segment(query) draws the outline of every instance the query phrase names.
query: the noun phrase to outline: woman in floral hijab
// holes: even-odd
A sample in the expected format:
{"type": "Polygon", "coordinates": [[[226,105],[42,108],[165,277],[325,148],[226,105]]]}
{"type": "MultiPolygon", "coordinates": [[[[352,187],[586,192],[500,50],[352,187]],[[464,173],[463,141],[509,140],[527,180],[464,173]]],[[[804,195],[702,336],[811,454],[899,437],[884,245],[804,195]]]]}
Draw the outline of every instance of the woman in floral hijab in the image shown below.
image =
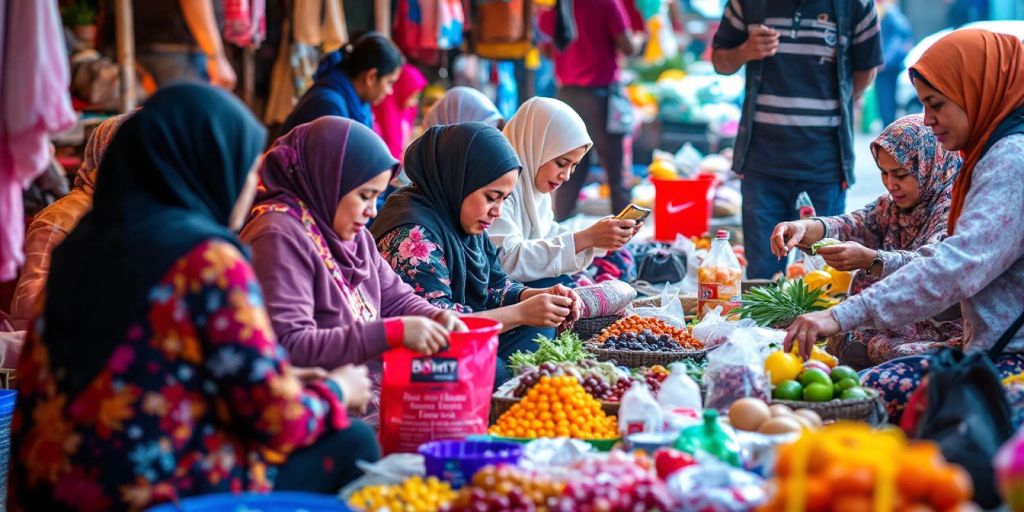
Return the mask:
{"type": "MultiPolygon", "coordinates": [[[[961,165],[959,154],[943,149],[920,115],[910,115],[890,124],[870,145],[888,193],[861,209],[849,214],[780,224],[773,235],[773,248],[780,249],[793,246],[806,247],[823,238],[837,238],[845,243],[818,249],[818,253],[834,268],[846,271],[859,270],[851,286],[850,294],[856,294],[899,269],[915,257],[921,247],[941,241],[947,235],[947,220],[951,203],[952,186],[961,165]]],[[[875,365],[896,358],[930,352],[945,344],[958,345],[961,341],[963,329],[958,309],[928,320],[893,330],[862,329],[852,333],[838,355],[855,366],[875,365]]]]}

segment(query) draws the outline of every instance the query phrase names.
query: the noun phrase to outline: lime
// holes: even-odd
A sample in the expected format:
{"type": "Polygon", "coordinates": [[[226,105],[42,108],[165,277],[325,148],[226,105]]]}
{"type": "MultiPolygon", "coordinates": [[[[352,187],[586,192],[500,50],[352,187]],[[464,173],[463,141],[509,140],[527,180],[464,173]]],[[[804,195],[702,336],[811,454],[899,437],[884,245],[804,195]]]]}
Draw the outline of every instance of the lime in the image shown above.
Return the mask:
{"type": "Polygon", "coordinates": [[[809,384],[818,383],[825,385],[831,389],[832,385],[832,381],[828,373],[816,368],[807,368],[799,375],[799,382],[806,388],[809,384]]]}
{"type": "Polygon", "coordinates": [[[798,356],[781,351],[777,351],[768,355],[764,363],[765,371],[770,375],[772,384],[777,384],[783,381],[796,379],[803,369],[801,360],[798,356]]]}
{"type": "Polygon", "coordinates": [[[803,386],[798,382],[794,380],[786,380],[776,384],[773,394],[773,398],[781,400],[802,400],[803,396],[803,386]]]}
{"type": "Polygon", "coordinates": [[[867,392],[864,388],[857,386],[859,387],[852,387],[844,390],[840,395],[840,399],[845,400],[860,400],[864,399],[869,398],[869,394],[867,392]]]}
{"type": "Polygon", "coordinates": [[[859,382],[859,376],[857,372],[849,366],[842,365],[833,368],[830,375],[834,383],[846,379],[852,379],[859,382]]]}
{"type": "Polygon", "coordinates": [[[841,392],[851,388],[857,387],[860,385],[858,381],[854,379],[845,378],[837,382],[834,387],[836,392],[841,392]]]}
{"type": "Polygon", "coordinates": [[[831,400],[833,397],[833,388],[829,385],[818,383],[812,383],[805,387],[803,394],[804,400],[814,402],[825,402],[831,400]]]}

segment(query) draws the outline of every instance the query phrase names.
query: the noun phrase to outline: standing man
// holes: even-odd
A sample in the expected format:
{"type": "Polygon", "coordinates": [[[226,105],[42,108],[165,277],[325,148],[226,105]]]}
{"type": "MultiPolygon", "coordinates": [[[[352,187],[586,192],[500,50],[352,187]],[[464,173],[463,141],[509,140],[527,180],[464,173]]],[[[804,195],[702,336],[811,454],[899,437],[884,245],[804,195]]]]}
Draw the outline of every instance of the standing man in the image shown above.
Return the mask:
{"type": "MultiPolygon", "coordinates": [[[[626,185],[631,173],[625,164],[625,134],[608,127],[610,96],[621,92],[619,81],[620,64],[618,55],[633,56],[640,49],[633,43],[629,15],[620,0],[567,0],[573,2],[574,19],[578,32],[577,38],[560,51],[554,51],[554,65],[558,92],[557,97],[575,110],[585,122],[597,153],[606,172],[610,192],[613,214],[628,206],[631,197],[626,185]]],[[[593,151],[586,154],[569,180],[554,192],[555,219],[560,221],[575,215],[579,194],[586,181],[592,160],[593,151]]],[[[554,34],[556,11],[550,10],[542,14],[540,22],[542,30],[549,35],[554,34]]]]}
{"type": "Polygon", "coordinates": [[[875,78],[875,68],[882,63],[879,19],[873,0],[729,0],[713,43],[712,61],[717,72],[730,75],[746,64],[746,93],[734,156],[733,169],[742,176],[743,227],[749,278],[769,278],[784,270],[784,263],[771,255],[769,239],[775,224],[795,218],[795,200],[801,191],[808,192],[820,216],[843,214],[847,187],[854,182],[853,127],[853,102],[875,78]]]}

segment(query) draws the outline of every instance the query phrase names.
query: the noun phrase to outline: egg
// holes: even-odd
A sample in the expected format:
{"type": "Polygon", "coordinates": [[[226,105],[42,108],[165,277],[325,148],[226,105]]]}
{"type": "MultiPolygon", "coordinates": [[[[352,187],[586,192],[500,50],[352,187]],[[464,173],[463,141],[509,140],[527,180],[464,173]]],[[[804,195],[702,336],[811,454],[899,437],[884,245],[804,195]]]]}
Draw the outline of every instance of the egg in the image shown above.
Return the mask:
{"type": "Polygon", "coordinates": [[[795,415],[803,417],[807,419],[812,423],[815,428],[823,426],[823,421],[819,414],[814,411],[810,409],[800,409],[795,411],[795,415]]]}
{"type": "Polygon", "coordinates": [[[788,417],[795,420],[803,427],[812,430],[816,430],[817,428],[810,418],[799,414],[793,414],[788,417]]]}
{"type": "Polygon", "coordinates": [[[802,427],[801,423],[791,417],[774,417],[763,423],[758,430],[759,433],[766,434],[784,434],[801,431],[802,427]]]}
{"type": "Polygon", "coordinates": [[[730,423],[734,428],[747,431],[756,431],[766,420],[770,419],[771,414],[766,403],[761,400],[754,398],[742,398],[733,403],[728,412],[730,423]]]}
{"type": "Polygon", "coordinates": [[[780,404],[776,404],[769,407],[770,412],[772,418],[780,417],[791,416],[793,413],[792,409],[785,405],[780,404]]]}

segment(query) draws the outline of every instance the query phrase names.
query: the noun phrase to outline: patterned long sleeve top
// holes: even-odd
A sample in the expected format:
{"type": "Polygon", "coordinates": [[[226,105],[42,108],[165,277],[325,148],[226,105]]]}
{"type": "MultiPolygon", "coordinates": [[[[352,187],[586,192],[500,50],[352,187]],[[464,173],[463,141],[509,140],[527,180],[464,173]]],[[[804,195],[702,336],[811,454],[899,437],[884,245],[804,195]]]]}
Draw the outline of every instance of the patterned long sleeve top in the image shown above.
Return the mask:
{"type": "Polygon", "coordinates": [[[72,397],[61,392],[50,369],[48,349],[38,334],[45,329],[45,317],[35,319],[19,368],[20,384],[16,414],[12,423],[11,510],[74,510],[85,511],[140,510],[155,504],[195,495],[220,492],[265,491],[272,489],[271,465],[278,464],[295,449],[310,445],[328,430],[345,428],[350,424],[336,386],[319,383],[304,385],[294,376],[281,346],[276,343],[253,270],[235,248],[221,241],[204,242],[178,260],[151,292],[148,313],[130,327],[125,340],[114,350],[107,366],[84,392],[72,397]]]}
{"type": "MultiPolygon", "coordinates": [[[[953,235],[938,243],[920,248],[919,255],[896,272],[831,310],[845,332],[862,326],[894,328],[937,314],[959,301],[965,322],[965,347],[972,350],[988,349],[1024,310],[1024,227],[1020,216],[1024,209],[1024,135],[1011,135],[997,142],[979,162],[973,172],[971,187],[953,235]]],[[[1024,353],[1024,333],[1017,333],[1006,352],[1024,353]]]]}
{"type": "MultiPolygon", "coordinates": [[[[454,302],[452,295],[449,267],[440,244],[428,230],[419,225],[403,225],[382,236],[377,244],[381,254],[405,282],[412,286],[415,292],[437,307],[463,313],[470,313],[474,312],[470,306],[454,302]]],[[[495,254],[490,263],[489,284],[486,309],[493,309],[518,303],[522,292],[526,288],[523,284],[509,279],[495,254]]]]}

